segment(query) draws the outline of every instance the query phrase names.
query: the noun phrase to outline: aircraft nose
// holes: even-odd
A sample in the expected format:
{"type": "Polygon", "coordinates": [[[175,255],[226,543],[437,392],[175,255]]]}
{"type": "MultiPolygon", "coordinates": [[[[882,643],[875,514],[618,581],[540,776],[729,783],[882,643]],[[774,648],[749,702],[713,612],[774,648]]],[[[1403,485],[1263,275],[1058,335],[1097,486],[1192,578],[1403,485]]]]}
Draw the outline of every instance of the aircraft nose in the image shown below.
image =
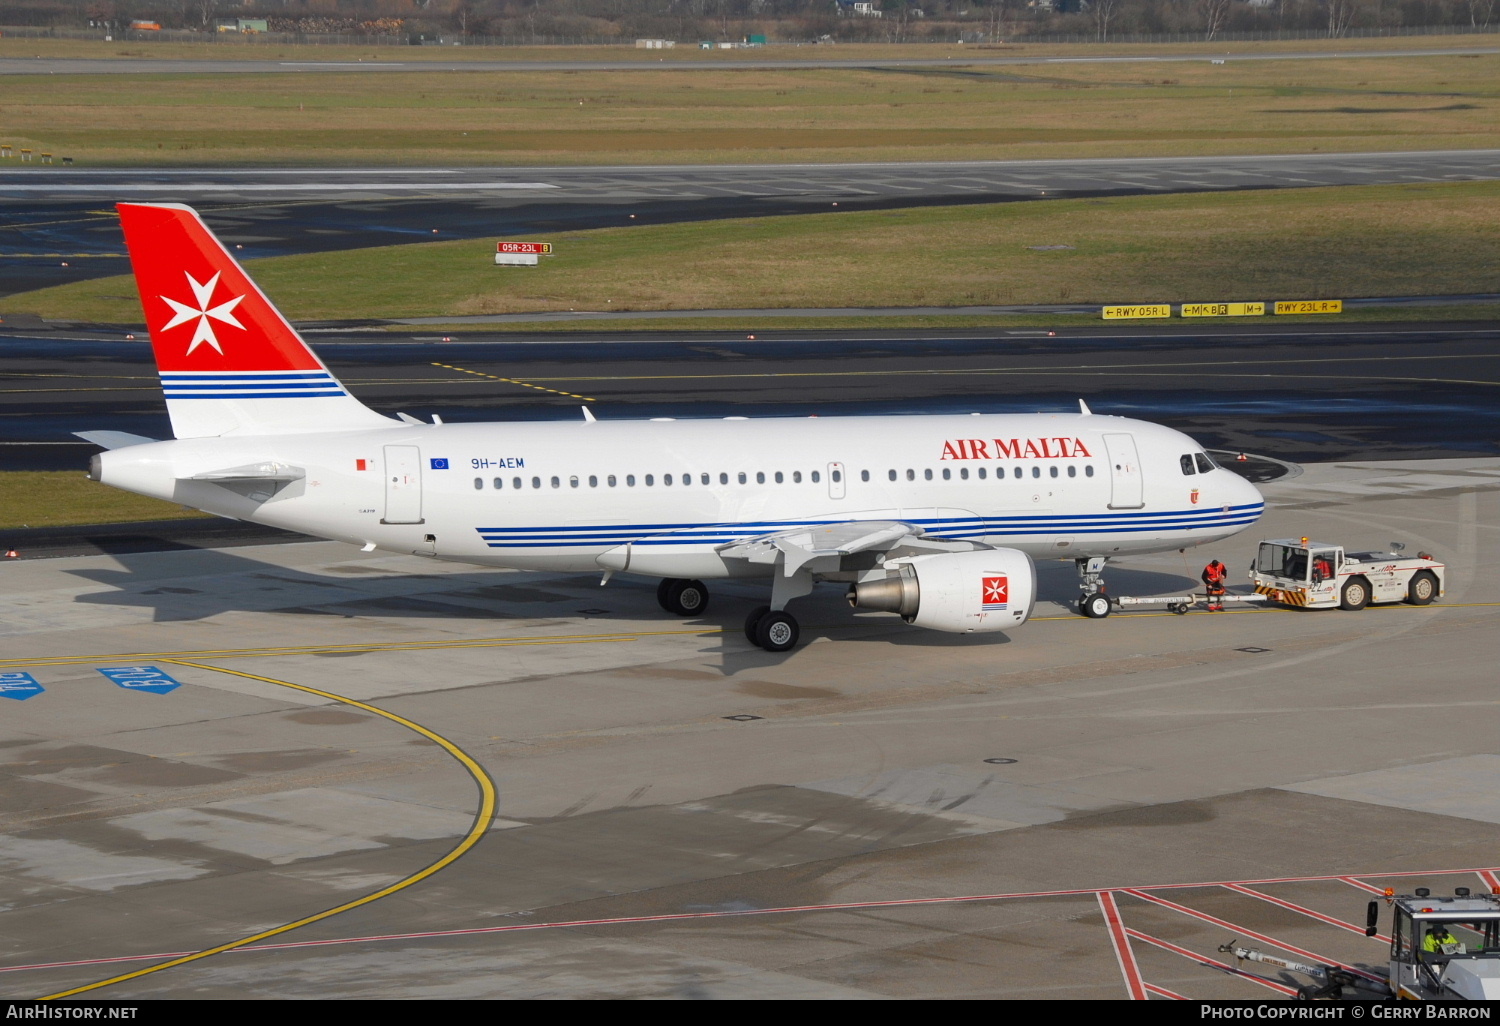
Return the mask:
{"type": "Polygon", "coordinates": [[[1250,507],[1258,512],[1264,505],[1264,497],[1253,483],[1234,474],[1235,479],[1231,491],[1233,505],[1237,507],[1250,507]]]}

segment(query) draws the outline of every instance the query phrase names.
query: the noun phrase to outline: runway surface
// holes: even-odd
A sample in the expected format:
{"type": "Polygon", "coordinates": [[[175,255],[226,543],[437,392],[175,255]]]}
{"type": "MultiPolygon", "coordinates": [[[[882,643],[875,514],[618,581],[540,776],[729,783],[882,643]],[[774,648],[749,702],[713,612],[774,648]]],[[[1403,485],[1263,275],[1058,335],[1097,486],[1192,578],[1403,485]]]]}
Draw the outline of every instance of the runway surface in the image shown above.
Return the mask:
{"type": "Polygon", "coordinates": [[[0,170],[0,295],[129,271],[112,205],[119,200],[186,202],[198,208],[211,226],[245,258],[395,244],[443,238],[473,238],[627,225],[843,210],[1138,194],[1489,180],[1500,178],[1500,150],[1389,153],[891,164],[527,168],[195,169],[71,169],[48,167],[0,170]]]}
{"type": "MultiPolygon", "coordinates": [[[[1187,432],[1212,448],[1258,453],[1294,462],[1500,454],[1500,327],[1333,326],[1288,328],[1227,326],[1214,331],[1065,329],[1053,338],[1038,330],[993,331],[819,333],[815,332],[719,333],[601,334],[592,338],[520,333],[466,334],[447,344],[438,336],[353,330],[308,332],[313,346],[357,396],[380,411],[459,421],[574,419],[585,396],[599,418],[778,416],[1075,410],[1081,397],[1096,411],[1160,421],[1187,432]]],[[[80,469],[94,448],[72,437],[73,430],[112,429],[165,438],[169,430],[148,343],[60,331],[0,334],[0,468],[80,469]]]]}
{"type": "MultiPolygon", "coordinates": [[[[326,543],[7,562],[0,606],[6,673],[31,673],[41,690],[8,705],[0,737],[0,978],[13,998],[84,992],[98,998],[802,997],[1288,998],[1291,979],[1225,963],[1216,947],[1234,938],[1275,954],[1379,976],[1389,946],[1361,929],[1372,891],[1495,887],[1500,829],[1500,712],[1490,672],[1500,654],[1500,459],[1309,465],[1302,477],[1265,487],[1270,509],[1260,525],[1210,553],[1243,568],[1258,537],[1306,534],[1364,547],[1400,541],[1441,554],[1450,575],[1440,604],[1318,612],[1270,609],[1084,620],[1065,608],[1076,589],[1071,565],[1043,562],[1036,620],[1005,635],[954,637],[908,628],[891,615],[853,615],[833,588],[799,601],[807,644],[781,657],[749,647],[737,625],[763,588],[717,584],[705,618],[684,623],[659,612],[651,582],[496,572],[326,543]],[[153,665],[181,684],[147,692],[115,686],[98,668],[153,665]],[[152,972],[153,967],[248,940],[238,949],[152,972]]],[[[1121,594],[1164,594],[1191,586],[1207,552],[1123,560],[1110,581],[1121,594]]]]}
{"type": "Polygon", "coordinates": [[[1347,51],[1299,51],[1236,53],[1207,51],[1166,55],[991,56],[956,45],[952,56],[930,58],[788,59],[729,57],[719,59],[516,61],[473,59],[443,60],[401,60],[401,52],[385,50],[390,59],[342,59],[335,49],[327,60],[246,60],[162,59],[0,58],[0,75],[67,74],[228,74],[449,71],[504,72],[674,70],[772,70],[1033,65],[1044,64],[1145,64],[1214,61],[1257,61],[1436,57],[1500,53],[1500,47],[1481,45],[1460,48],[1347,51]]]}

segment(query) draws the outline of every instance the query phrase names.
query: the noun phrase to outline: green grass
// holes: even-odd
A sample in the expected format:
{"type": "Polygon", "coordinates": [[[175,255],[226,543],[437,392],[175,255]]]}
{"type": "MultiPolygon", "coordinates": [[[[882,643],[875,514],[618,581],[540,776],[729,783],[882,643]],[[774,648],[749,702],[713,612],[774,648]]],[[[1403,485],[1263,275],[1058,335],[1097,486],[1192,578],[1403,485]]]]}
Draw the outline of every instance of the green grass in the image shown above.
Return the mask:
{"type": "Polygon", "coordinates": [[[27,527],[33,528],[177,519],[208,516],[179,505],[126,492],[89,480],[80,471],[14,471],[0,473],[0,530],[27,527]]]}
{"type": "MultiPolygon", "coordinates": [[[[629,71],[426,72],[285,74],[133,75],[10,76],[0,114],[0,142],[71,157],[81,165],[539,165],[996,159],[1470,148],[1500,145],[1500,55],[1482,55],[1147,65],[946,66],[879,69],[683,70],[662,64],[629,71]]],[[[15,170],[45,175],[50,169],[13,160],[15,170]]]]}
{"type": "MultiPolygon", "coordinates": [[[[1001,305],[1036,303],[1160,303],[1460,294],[1500,291],[1500,182],[1130,197],[821,214],[683,224],[644,225],[551,235],[558,251],[536,268],[496,268],[491,241],[434,242],[350,252],[317,253],[253,261],[250,272],[291,319],[383,318],[579,310],[656,310],[1001,305]],[[1060,252],[1029,249],[1049,245],[1073,246],[1060,252]]],[[[6,297],[4,308],[54,319],[137,324],[143,317],[129,278],[106,278],[6,297]]],[[[1429,320],[1452,315],[1440,308],[1425,313],[1429,320]]]]}

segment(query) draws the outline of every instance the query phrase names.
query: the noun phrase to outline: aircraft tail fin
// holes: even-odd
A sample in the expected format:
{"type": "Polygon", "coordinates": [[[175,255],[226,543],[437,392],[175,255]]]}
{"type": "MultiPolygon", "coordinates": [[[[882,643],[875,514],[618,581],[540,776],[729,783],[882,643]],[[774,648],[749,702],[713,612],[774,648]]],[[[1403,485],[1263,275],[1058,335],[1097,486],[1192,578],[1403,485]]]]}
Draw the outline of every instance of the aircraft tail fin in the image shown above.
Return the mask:
{"type": "Polygon", "coordinates": [[[117,204],[175,436],[181,438],[229,435],[323,432],[389,426],[391,422],[354,398],[307,345],[191,208],[180,204],[117,204]]]}

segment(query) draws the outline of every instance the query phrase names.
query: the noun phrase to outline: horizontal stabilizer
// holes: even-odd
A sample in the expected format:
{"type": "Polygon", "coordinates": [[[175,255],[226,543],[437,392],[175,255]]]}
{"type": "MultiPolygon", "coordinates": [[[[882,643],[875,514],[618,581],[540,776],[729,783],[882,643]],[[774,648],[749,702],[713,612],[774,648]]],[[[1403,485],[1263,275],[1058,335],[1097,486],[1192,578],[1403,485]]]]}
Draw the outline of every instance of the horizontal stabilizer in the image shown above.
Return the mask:
{"type": "Polygon", "coordinates": [[[111,430],[93,430],[95,431],[73,432],[74,435],[105,449],[110,450],[159,441],[160,440],[127,432],[111,430]]]}
{"type": "Polygon", "coordinates": [[[254,481],[278,481],[286,482],[304,479],[306,475],[305,469],[273,461],[259,463],[194,474],[186,480],[217,482],[254,481]]]}

